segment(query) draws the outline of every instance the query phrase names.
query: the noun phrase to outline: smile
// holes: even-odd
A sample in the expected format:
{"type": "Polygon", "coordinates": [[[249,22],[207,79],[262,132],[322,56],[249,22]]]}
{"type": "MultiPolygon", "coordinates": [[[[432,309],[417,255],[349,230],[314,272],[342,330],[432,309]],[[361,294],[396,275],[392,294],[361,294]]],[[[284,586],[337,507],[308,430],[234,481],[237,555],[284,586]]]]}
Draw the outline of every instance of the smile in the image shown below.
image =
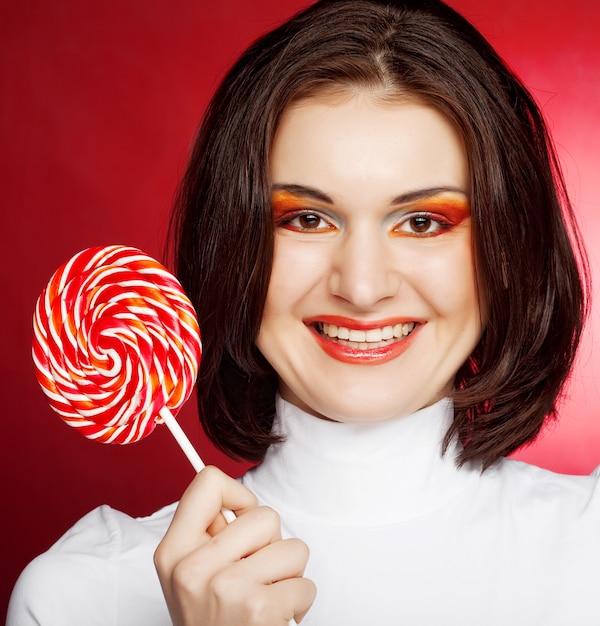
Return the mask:
{"type": "Polygon", "coordinates": [[[404,339],[409,336],[415,327],[415,322],[405,323],[400,323],[367,330],[354,329],[330,323],[320,322],[315,324],[316,331],[324,338],[335,341],[340,344],[352,349],[364,351],[379,348],[386,347],[404,339]]]}
{"type": "Polygon", "coordinates": [[[330,357],[345,363],[359,365],[375,365],[385,363],[398,357],[408,350],[421,330],[426,324],[425,320],[406,321],[402,320],[383,320],[379,323],[359,321],[341,317],[328,316],[329,318],[306,319],[304,322],[313,335],[321,349],[330,357]]]}

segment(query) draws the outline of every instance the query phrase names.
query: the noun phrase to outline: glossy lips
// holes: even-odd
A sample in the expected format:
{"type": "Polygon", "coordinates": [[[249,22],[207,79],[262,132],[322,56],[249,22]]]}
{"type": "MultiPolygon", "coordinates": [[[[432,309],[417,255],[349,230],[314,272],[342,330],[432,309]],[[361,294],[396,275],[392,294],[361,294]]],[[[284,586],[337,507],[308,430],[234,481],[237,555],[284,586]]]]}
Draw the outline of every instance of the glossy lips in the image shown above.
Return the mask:
{"type": "Polygon", "coordinates": [[[157,415],[165,406],[174,415],[191,394],[201,358],[201,342],[195,312],[177,280],[159,263],[135,248],[108,246],[87,249],[77,254],[57,270],[38,299],[34,316],[33,356],[37,378],[52,407],[65,422],[87,437],[105,443],[132,443],[148,435],[162,419],[157,415]]]}

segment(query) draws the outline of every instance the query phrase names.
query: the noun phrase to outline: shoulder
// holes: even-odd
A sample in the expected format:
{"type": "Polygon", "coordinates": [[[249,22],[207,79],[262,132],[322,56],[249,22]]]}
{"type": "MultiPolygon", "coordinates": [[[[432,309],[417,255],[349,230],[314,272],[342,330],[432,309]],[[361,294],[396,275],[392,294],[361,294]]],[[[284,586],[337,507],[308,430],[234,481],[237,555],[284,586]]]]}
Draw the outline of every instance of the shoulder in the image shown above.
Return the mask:
{"type": "Polygon", "coordinates": [[[489,532],[475,545],[480,555],[490,543],[490,559],[511,588],[511,596],[515,597],[527,590],[528,598],[524,598],[524,606],[540,606],[548,615],[543,623],[562,624],[591,624],[590,616],[598,616],[598,564],[600,560],[600,478],[597,471],[591,475],[563,475],[515,460],[505,459],[482,474],[478,494],[469,513],[477,524],[471,525],[470,530],[484,526],[489,532]]]}
{"type": "Polygon", "coordinates": [[[585,500],[600,496],[600,466],[588,475],[576,475],[562,474],[517,460],[511,459],[504,459],[483,473],[482,478],[495,482],[502,488],[509,488],[528,497],[543,495],[545,500],[549,497],[567,498],[575,500],[585,500]]]}
{"type": "Polygon", "coordinates": [[[543,524],[546,533],[552,533],[553,528],[558,535],[569,529],[587,533],[588,537],[595,536],[595,544],[600,546],[600,469],[589,475],[567,475],[557,473],[516,460],[504,459],[483,473],[480,483],[480,489],[487,506],[497,514],[509,514],[513,521],[532,525],[543,524]]]}
{"type": "Polygon", "coordinates": [[[22,573],[13,591],[8,614],[7,626],[24,626],[41,623],[45,625],[75,623],[96,624],[170,624],[153,562],[153,553],[169,524],[177,505],[170,505],[145,518],[134,518],[107,506],[98,507],[82,518],[46,552],[34,559],[22,573]]]}

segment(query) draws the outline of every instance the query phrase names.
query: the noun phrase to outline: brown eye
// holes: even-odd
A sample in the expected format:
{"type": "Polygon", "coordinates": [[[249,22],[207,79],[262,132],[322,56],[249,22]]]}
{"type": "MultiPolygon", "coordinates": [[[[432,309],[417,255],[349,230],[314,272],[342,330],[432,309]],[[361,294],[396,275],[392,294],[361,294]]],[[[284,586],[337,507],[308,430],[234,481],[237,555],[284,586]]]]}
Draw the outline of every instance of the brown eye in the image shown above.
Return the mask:
{"type": "Polygon", "coordinates": [[[335,223],[317,212],[306,211],[284,215],[276,222],[278,227],[300,233],[314,234],[318,234],[335,231],[337,227],[335,223]]]}
{"type": "Polygon", "coordinates": [[[424,216],[416,216],[410,219],[410,226],[413,232],[420,233],[424,233],[429,231],[431,227],[432,223],[431,218],[424,216]]]}
{"type": "Polygon", "coordinates": [[[303,229],[310,230],[318,228],[321,224],[321,218],[317,215],[308,213],[298,216],[298,223],[303,229]]]}
{"type": "Polygon", "coordinates": [[[392,230],[393,234],[399,236],[428,237],[436,236],[445,232],[451,228],[452,224],[442,215],[426,212],[420,212],[402,216],[400,221],[392,230]]]}

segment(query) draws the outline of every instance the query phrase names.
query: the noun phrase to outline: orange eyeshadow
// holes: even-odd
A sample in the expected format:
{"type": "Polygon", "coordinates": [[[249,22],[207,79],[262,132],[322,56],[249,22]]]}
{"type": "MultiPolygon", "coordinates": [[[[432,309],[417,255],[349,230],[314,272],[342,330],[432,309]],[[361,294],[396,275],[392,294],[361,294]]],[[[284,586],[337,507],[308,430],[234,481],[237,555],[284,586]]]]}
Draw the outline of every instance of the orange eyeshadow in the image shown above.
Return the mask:
{"type": "Polygon", "coordinates": [[[305,202],[299,197],[288,191],[282,190],[278,190],[273,192],[271,197],[272,201],[273,214],[275,219],[279,218],[288,211],[303,208],[305,207],[305,202]]]}
{"type": "Polygon", "coordinates": [[[470,205],[466,200],[458,199],[439,198],[425,201],[414,206],[414,210],[419,211],[423,211],[429,213],[434,213],[447,219],[450,224],[457,225],[470,216],[470,205]]]}

